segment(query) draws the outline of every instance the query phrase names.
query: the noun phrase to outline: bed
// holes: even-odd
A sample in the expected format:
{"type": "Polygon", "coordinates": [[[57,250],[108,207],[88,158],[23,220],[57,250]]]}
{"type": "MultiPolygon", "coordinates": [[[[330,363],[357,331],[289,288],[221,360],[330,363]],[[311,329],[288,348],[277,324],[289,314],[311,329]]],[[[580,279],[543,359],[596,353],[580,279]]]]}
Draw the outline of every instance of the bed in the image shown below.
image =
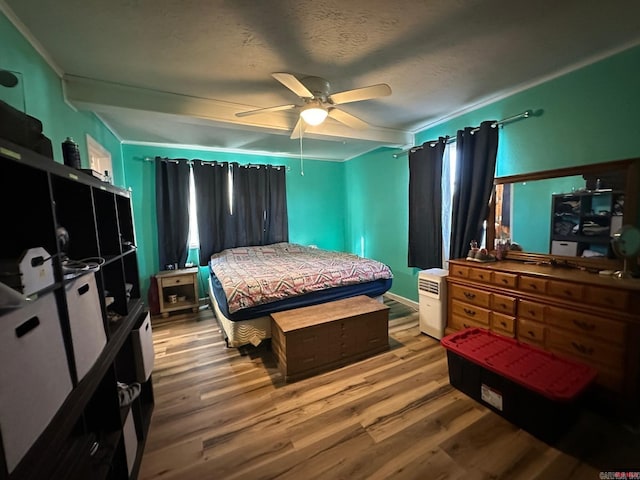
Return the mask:
{"type": "Polygon", "coordinates": [[[271,338],[271,313],[365,294],[382,302],[382,295],[391,287],[393,276],[391,269],[383,263],[352,254],[309,247],[293,243],[281,242],[272,245],[231,248],[211,256],[209,263],[209,275],[208,290],[209,300],[229,347],[239,347],[251,344],[256,346],[266,339],[271,338]]]}

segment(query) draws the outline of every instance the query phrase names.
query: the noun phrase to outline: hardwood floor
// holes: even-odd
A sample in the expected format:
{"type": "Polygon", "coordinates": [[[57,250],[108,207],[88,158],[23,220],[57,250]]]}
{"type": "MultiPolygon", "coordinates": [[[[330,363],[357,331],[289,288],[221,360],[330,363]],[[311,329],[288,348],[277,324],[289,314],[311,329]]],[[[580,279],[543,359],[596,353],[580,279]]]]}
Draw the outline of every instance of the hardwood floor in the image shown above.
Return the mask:
{"type": "Polygon", "coordinates": [[[554,448],[518,428],[449,385],[446,352],[437,341],[419,332],[417,311],[387,298],[384,302],[390,306],[390,351],[354,364],[293,383],[284,383],[269,347],[228,349],[210,309],[197,314],[154,320],[153,331],[156,356],[153,377],[156,403],[139,477],[147,479],[395,479],[598,479],[600,471],[619,471],[640,468],[640,441],[637,435],[591,412],[583,411],[577,425],[554,448]]]}

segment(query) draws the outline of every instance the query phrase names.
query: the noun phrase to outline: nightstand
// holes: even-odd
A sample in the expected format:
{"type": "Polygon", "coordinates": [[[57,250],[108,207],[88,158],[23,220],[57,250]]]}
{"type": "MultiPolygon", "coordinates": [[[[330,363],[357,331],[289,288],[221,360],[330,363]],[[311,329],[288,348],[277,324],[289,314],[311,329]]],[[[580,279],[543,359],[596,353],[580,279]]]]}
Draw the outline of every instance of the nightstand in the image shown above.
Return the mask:
{"type": "Polygon", "coordinates": [[[159,272],[156,276],[156,280],[158,284],[159,302],[159,309],[163,317],[168,317],[170,312],[181,310],[190,309],[196,314],[199,309],[198,278],[198,267],[177,270],[170,270],[159,272]]]}

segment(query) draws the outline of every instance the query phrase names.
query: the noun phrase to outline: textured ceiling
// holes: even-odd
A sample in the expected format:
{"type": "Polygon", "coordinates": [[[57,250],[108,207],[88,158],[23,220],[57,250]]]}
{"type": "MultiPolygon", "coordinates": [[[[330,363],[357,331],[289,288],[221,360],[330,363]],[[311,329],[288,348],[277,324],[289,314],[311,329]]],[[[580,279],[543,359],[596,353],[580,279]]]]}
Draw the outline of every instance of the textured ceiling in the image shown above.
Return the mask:
{"type": "Polygon", "coordinates": [[[284,104],[301,103],[297,97],[270,76],[274,72],[288,72],[300,76],[321,76],[330,81],[331,93],[380,83],[390,84],[393,93],[387,97],[342,105],[343,109],[372,125],[364,131],[351,129],[331,120],[304,133],[304,156],[342,160],[383,145],[400,146],[411,144],[413,133],[436,121],[615,52],[640,43],[640,4],[637,0],[601,2],[578,1],[448,0],[199,0],[0,0],[4,12],[41,48],[64,79],[69,101],[82,109],[94,110],[124,142],[147,142],[300,154],[300,142],[288,137],[298,118],[295,110],[237,118],[236,112],[284,104]]]}

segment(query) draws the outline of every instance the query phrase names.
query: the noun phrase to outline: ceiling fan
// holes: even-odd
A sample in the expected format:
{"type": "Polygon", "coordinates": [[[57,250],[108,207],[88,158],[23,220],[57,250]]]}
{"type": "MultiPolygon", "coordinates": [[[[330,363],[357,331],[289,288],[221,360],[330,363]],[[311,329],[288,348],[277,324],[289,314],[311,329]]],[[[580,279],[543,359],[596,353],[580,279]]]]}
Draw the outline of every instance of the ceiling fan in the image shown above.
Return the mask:
{"type": "Polygon", "coordinates": [[[256,114],[300,108],[300,116],[294,128],[290,138],[294,139],[300,137],[308,125],[316,126],[321,124],[328,116],[352,128],[359,129],[364,129],[369,126],[366,122],[347,112],[338,108],[337,105],[372,99],[390,95],[392,89],[386,84],[379,84],[330,94],[330,83],[323,78],[311,76],[300,79],[289,73],[273,73],[272,76],[278,81],[301,98],[304,105],[288,104],[235,113],[238,118],[256,114]]]}

